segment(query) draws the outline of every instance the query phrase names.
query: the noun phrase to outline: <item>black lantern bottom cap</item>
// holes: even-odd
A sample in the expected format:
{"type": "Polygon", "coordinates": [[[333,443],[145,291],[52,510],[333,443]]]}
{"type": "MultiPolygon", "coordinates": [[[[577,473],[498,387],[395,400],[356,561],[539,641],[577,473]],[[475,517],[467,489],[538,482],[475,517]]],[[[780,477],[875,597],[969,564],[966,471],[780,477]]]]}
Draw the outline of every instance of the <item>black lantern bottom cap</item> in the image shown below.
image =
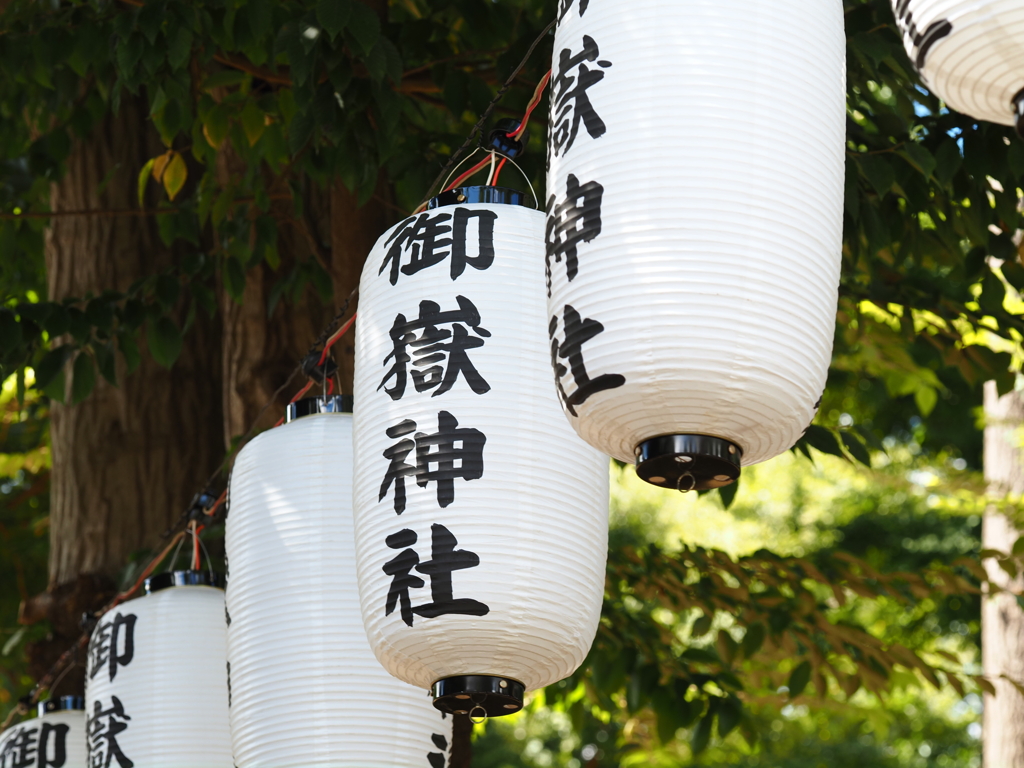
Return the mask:
{"type": "Polygon", "coordinates": [[[652,485],[685,492],[715,489],[727,486],[735,482],[740,476],[742,451],[738,446],[725,439],[702,435],[670,435],[650,439],[640,444],[636,450],[636,470],[639,477],[652,485]]]}
{"type": "Polygon", "coordinates": [[[449,714],[464,714],[473,718],[482,717],[498,717],[516,713],[522,709],[524,701],[525,685],[509,678],[485,675],[463,675],[445,678],[434,683],[431,690],[434,708],[449,714]]]}

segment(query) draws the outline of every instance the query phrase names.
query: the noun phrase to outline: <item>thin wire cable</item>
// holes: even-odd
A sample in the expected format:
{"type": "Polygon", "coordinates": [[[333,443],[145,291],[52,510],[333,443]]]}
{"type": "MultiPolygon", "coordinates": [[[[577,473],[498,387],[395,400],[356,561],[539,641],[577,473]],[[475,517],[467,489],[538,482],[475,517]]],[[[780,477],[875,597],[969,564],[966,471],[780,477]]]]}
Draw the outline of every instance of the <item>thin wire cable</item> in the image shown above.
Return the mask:
{"type": "Polygon", "coordinates": [[[508,135],[512,138],[518,140],[526,130],[528,123],[533,112],[539,104],[542,98],[544,92],[552,76],[552,70],[549,70],[538,84],[526,110],[524,117],[516,131],[508,135]]]}
{"type": "Polygon", "coordinates": [[[421,209],[430,199],[433,191],[465,150],[469,148],[493,111],[528,62],[534,51],[541,42],[555,26],[557,19],[553,19],[541,32],[533,42],[523,58],[502,87],[496,94],[464,142],[449,159],[438,175],[428,188],[426,196],[417,210],[421,209]]]}
{"type": "Polygon", "coordinates": [[[503,157],[494,174],[493,181],[489,181],[490,185],[497,186],[500,174],[508,159],[507,157],[503,157]]]}
{"type": "Polygon", "coordinates": [[[496,160],[497,154],[493,150],[490,154],[490,170],[487,179],[485,183],[486,186],[491,186],[495,174],[496,166],[496,160]]]}
{"type": "MultiPolygon", "coordinates": [[[[453,168],[451,172],[442,184],[442,190],[445,191],[451,188],[449,182],[451,179],[465,163],[472,159],[481,149],[479,147],[475,149],[468,155],[457,165],[453,168]]],[[[424,201],[418,210],[422,209],[426,205],[428,201],[424,201]]],[[[480,167],[479,163],[473,167],[480,167]]],[[[457,180],[455,186],[459,182],[457,180]]]]}
{"type": "Polygon", "coordinates": [[[512,165],[517,169],[526,181],[529,187],[535,203],[535,208],[539,210],[540,208],[539,203],[539,199],[533,186],[529,178],[513,158],[507,158],[512,165]]]}

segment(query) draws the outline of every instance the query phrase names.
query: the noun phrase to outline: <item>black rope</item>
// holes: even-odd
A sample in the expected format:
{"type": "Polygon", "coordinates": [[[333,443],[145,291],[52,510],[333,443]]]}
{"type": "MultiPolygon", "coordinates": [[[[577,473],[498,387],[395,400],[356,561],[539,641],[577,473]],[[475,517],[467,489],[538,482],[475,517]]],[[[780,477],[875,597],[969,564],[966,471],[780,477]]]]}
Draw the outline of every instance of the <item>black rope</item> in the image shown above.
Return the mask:
{"type": "Polygon", "coordinates": [[[555,26],[557,18],[548,24],[532,43],[525,56],[493,98],[464,142],[449,159],[447,163],[429,187],[427,195],[417,208],[422,208],[430,199],[434,189],[445,177],[464,152],[470,147],[493,111],[509,89],[530,58],[537,47],[544,38],[555,26]]]}

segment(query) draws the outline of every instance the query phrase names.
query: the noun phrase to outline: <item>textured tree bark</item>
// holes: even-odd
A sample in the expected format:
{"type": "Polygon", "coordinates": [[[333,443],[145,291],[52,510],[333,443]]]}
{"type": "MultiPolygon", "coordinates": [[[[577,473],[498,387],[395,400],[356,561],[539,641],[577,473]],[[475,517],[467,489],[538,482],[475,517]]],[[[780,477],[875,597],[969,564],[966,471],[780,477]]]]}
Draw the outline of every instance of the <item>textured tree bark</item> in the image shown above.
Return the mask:
{"type": "MultiPolygon", "coordinates": [[[[144,352],[140,370],[121,378],[116,389],[100,379],[92,396],[75,407],[53,404],[51,433],[53,452],[50,571],[51,584],[60,585],[88,572],[114,577],[136,550],[157,545],[161,533],[179,517],[202,481],[214,470],[222,458],[220,406],[219,327],[200,310],[173,370],[163,370],[144,352]]],[[[58,217],[47,232],[46,257],[50,295],[55,300],[111,289],[124,291],[134,281],[173,264],[175,255],[160,242],[155,221],[147,217],[58,217]]],[[[108,117],[88,140],[77,143],[63,179],[53,186],[51,203],[54,210],[133,208],[137,174],[146,161],[162,151],[141,101],[124,102],[117,116],[108,117]]]]}
{"type": "MultiPolygon", "coordinates": [[[[986,695],[984,701],[983,730],[983,768],[1006,768],[1024,765],[1024,699],[1009,681],[999,679],[1003,674],[1017,681],[1024,681],[1024,612],[1012,595],[1001,594],[984,599],[982,610],[982,652],[984,673],[995,685],[997,696],[986,695]]],[[[994,382],[988,382],[985,388],[985,405],[986,421],[984,451],[984,467],[990,493],[998,496],[1024,494],[1024,394],[1016,391],[999,398],[994,382]]],[[[990,508],[983,521],[983,548],[1008,552],[1021,534],[1006,516],[990,508]]],[[[1018,592],[1024,588],[1024,577],[1012,578],[990,561],[986,566],[990,580],[1000,586],[1018,592]]]]}

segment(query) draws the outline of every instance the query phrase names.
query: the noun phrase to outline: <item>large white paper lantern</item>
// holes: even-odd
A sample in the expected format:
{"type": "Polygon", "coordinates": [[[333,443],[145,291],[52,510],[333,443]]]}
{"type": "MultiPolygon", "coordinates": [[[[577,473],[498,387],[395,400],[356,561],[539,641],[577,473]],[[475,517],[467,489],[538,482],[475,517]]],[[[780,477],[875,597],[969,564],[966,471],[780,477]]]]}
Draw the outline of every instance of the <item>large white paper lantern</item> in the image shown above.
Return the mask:
{"type": "Polygon", "coordinates": [[[361,278],[355,364],[355,500],[356,554],[363,620],[377,659],[396,677],[432,691],[441,710],[496,716],[520,710],[523,693],[567,677],[582,663],[595,634],[602,601],[607,540],[608,460],[574,436],[561,416],[551,381],[544,290],[542,213],[516,204],[522,197],[494,187],[460,188],[436,201],[430,210],[401,222],[382,236],[371,252],[361,278]]]}
{"type": "Polygon", "coordinates": [[[659,486],[684,490],[720,487],[737,479],[741,465],[762,462],[791,448],[812,420],[824,388],[834,332],[841,252],[845,125],[845,44],[842,0],[636,0],[626,3],[562,0],[555,39],[550,101],[547,244],[552,362],[565,413],[583,440],[622,461],[638,461],[639,476],[659,486]]]}
{"type": "Polygon", "coordinates": [[[0,768],[85,768],[88,764],[84,707],[84,701],[81,697],[66,696],[41,702],[38,706],[38,717],[31,719],[10,727],[0,735],[0,768]]]}
{"type": "Polygon", "coordinates": [[[223,580],[219,574],[195,571],[176,571],[159,574],[146,581],[147,595],[110,609],[99,621],[89,642],[86,681],[86,701],[89,765],[116,768],[233,768],[229,727],[223,580]]]}
{"type": "Polygon", "coordinates": [[[953,109],[979,119],[1005,125],[1017,125],[1018,132],[1024,137],[1024,4],[1017,0],[893,0],[893,8],[909,56],[927,86],[953,109]]]}
{"type": "Polygon", "coordinates": [[[231,722],[237,768],[445,768],[453,721],[433,708],[424,691],[390,677],[374,658],[363,629],[356,583],[352,517],[352,481],[353,463],[351,397],[302,400],[289,407],[289,423],[260,435],[242,450],[232,471],[226,543],[231,575],[227,590],[228,654],[231,672],[231,722]]]}

